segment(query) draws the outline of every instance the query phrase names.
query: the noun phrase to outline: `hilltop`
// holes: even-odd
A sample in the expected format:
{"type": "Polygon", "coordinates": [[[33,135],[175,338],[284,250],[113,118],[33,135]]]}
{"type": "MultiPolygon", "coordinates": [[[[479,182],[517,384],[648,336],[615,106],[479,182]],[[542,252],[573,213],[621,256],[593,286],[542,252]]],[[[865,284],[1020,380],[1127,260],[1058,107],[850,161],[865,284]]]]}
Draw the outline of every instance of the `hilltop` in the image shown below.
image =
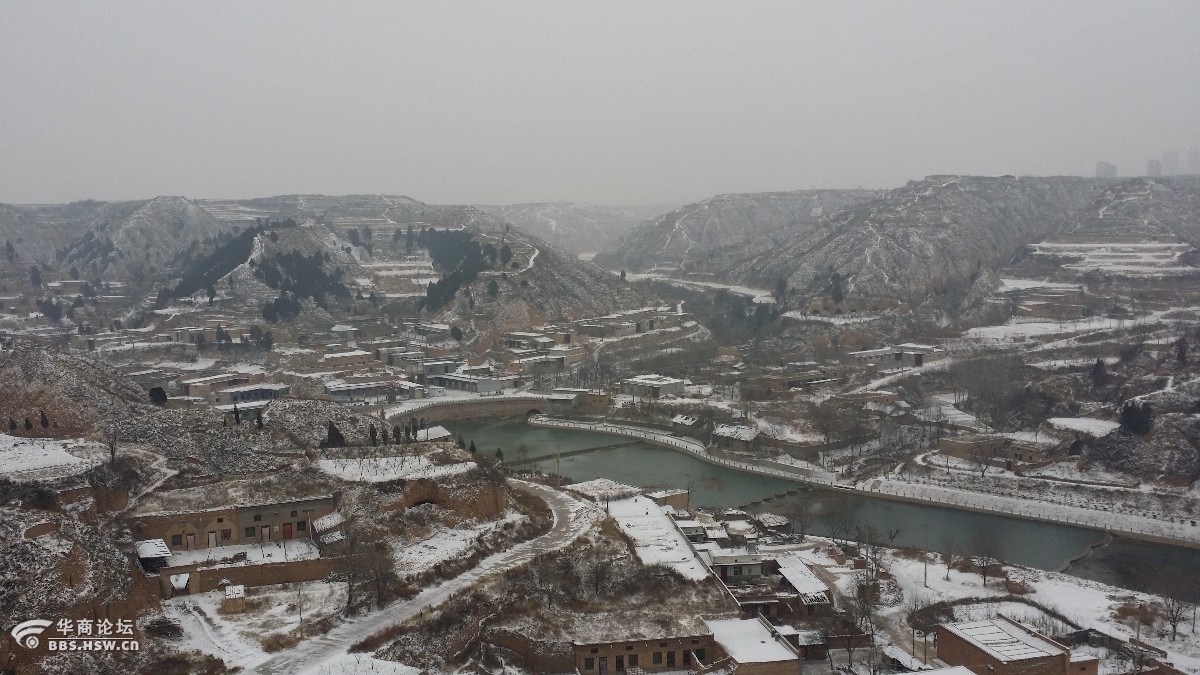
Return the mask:
{"type": "Polygon", "coordinates": [[[1070,177],[1012,177],[936,176],[920,180],[823,217],[812,226],[807,236],[794,238],[730,270],[731,278],[753,284],[773,284],[781,277],[803,294],[828,295],[834,273],[838,274],[847,303],[883,298],[906,301],[913,306],[958,307],[970,285],[982,274],[1008,261],[1026,245],[1040,240],[1068,224],[1073,214],[1097,196],[1104,189],[1095,180],[1070,177]]]}

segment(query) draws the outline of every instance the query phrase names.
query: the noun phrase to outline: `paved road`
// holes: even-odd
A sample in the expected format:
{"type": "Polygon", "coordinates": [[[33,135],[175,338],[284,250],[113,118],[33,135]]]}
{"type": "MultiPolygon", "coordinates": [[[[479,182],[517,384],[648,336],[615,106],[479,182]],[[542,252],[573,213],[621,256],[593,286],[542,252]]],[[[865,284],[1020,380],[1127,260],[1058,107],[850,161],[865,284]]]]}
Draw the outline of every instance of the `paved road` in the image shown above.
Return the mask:
{"type": "Polygon", "coordinates": [[[296,647],[274,656],[245,664],[247,671],[269,675],[288,675],[316,670],[324,663],[348,651],[352,645],[384,628],[401,623],[417,615],[425,608],[438,606],[452,597],[497,574],[529,561],[539,553],[555,550],[566,546],[583,534],[595,520],[599,512],[590,505],[551,488],[522,481],[510,480],[513,487],[535,494],[549,505],[555,517],[550,531],[539,537],[488,557],[476,567],[435,587],[427,589],[412,599],[396,603],[374,612],[349,620],[323,635],[310,638],[296,647]]]}

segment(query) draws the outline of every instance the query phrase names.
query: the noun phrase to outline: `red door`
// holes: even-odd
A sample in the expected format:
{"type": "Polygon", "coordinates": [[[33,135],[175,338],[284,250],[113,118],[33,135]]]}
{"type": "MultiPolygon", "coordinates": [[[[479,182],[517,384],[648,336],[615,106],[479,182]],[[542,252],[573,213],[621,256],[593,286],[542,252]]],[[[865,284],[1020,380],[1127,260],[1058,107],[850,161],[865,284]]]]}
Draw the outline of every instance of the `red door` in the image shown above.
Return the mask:
{"type": "Polygon", "coordinates": [[[282,533],[283,539],[287,540],[292,539],[293,527],[293,523],[284,523],[282,533]]]}

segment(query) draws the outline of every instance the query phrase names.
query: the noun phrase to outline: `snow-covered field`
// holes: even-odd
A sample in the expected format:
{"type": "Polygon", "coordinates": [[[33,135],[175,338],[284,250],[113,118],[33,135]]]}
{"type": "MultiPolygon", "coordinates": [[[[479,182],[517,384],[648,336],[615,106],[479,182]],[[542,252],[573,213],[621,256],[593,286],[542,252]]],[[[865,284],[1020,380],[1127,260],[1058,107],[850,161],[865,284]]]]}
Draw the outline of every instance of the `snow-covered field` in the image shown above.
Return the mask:
{"type": "Polygon", "coordinates": [[[664,510],[670,507],[661,507],[643,495],[627,499],[610,502],[607,507],[609,513],[618,523],[622,531],[634,541],[637,556],[645,565],[660,564],[670,566],[688,579],[701,580],[709,576],[709,571],[701,561],[696,558],[683,535],[676,527],[664,510]]]}
{"type": "Polygon", "coordinates": [[[1035,255],[1047,255],[1073,257],[1079,260],[1062,265],[1063,268],[1081,271],[1102,271],[1130,276],[1159,276],[1168,274],[1192,272],[1196,269],[1178,263],[1180,256],[1191,248],[1189,244],[1176,242],[1119,242],[1097,243],[1073,242],[1048,242],[1034,244],[1035,255]]]}
{"type": "Polygon", "coordinates": [[[1108,434],[1120,427],[1119,423],[1113,421],[1082,417],[1074,418],[1067,418],[1057,417],[1046,420],[1050,425],[1061,429],[1084,432],[1098,437],[1108,434]]]}
{"type": "Polygon", "coordinates": [[[1021,340],[1029,338],[1101,329],[1115,329],[1124,327],[1132,322],[1112,318],[1094,317],[1069,321],[1019,321],[1015,319],[1001,325],[978,327],[970,329],[964,333],[964,337],[982,340],[1002,341],[1021,340]]]}
{"type": "Polygon", "coordinates": [[[525,516],[510,510],[503,519],[466,524],[453,528],[439,528],[426,538],[416,541],[406,542],[399,538],[395,538],[391,541],[396,570],[401,576],[419,574],[428,570],[439,563],[459,557],[468,551],[476,541],[486,534],[506,525],[520,521],[525,516]]]}
{"type": "Polygon", "coordinates": [[[24,438],[0,434],[0,475],[15,480],[48,479],[76,475],[101,462],[103,457],[102,449],[81,440],[65,440],[24,438]]]}
{"type": "Polygon", "coordinates": [[[318,462],[319,467],[327,473],[343,480],[365,482],[379,482],[400,479],[413,479],[442,477],[456,475],[469,471],[476,466],[473,462],[462,462],[440,465],[435,464],[424,455],[403,455],[388,457],[341,459],[325,459],[318,462]]]}

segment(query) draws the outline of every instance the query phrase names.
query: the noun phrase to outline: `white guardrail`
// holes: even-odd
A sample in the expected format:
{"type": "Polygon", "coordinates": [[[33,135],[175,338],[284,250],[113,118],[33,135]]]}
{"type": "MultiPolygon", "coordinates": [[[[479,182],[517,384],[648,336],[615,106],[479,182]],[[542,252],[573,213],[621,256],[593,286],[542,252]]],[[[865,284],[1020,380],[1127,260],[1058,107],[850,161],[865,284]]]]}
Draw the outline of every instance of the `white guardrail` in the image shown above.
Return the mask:
{"type": "Polygon", "coordinates": [[[1059,524],[1066,524],[1134,536],[1143,535],[1193,547],[1200,545],[1200,527],[1186,519],[1095,511],[1091,509],[1048,501],[1008,497],[984,493],[968,496],[938,485],[894,479],[873,479],[861,485],[841,482],[799,470],[789,471],[713,456],[701,442],[639,427],[599,422],[584,422],[560,419],[544,415],[531,415],[527,422],[536,426],[606,433],[644,440],[654,444],[683,451],[703,461],[741,471],[883,498],[894,498],[940,506],[1059,524]],[[987,500],[1001,500],[1003,504],[986,504],[987,500]],[[920,491],[909,487],[921,485],[920,491]]]}

